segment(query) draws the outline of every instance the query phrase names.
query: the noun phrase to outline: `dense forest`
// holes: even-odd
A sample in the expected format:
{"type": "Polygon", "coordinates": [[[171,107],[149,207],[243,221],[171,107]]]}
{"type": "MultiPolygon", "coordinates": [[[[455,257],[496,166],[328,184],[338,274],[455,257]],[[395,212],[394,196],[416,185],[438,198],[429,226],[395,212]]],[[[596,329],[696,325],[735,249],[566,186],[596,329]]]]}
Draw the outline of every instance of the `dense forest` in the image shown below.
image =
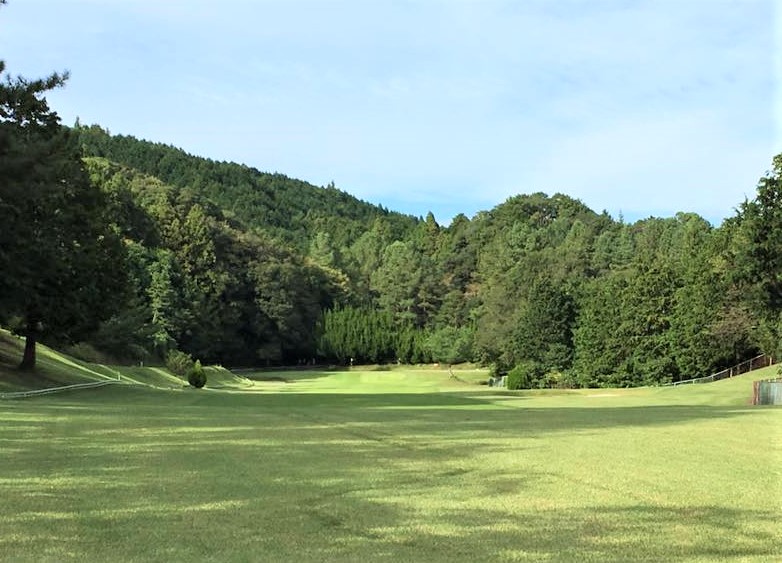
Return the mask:
{"type": "Polygon", "coordinates": [[[0,62],[0,324],[28,338],[23,367],[33,368],[35,342],[40,340],[128,362],[159,361],[174,350],[188,353],[204,362],[235,366],[372,363],[476,362],[513,375],[513,386],[625,386],[655,384],[705,375],[760,352],[778,355],[782,324],[782,155],[773,158],[772,170],[760,178],[754,199],[737,203],[736,214],[717,228],[692,212],[628,223],[591,209],[565,194],[521,194],[471,218],[460,214],[446,227],[431,216],[413,218],[359,200],[331,185],[323,187],[245,166],[193,156],[172,146],[111,134],[97,125],[64,127],[44,96],[68,77],[57,75],[34,81],[9,77],[0,62]]]}

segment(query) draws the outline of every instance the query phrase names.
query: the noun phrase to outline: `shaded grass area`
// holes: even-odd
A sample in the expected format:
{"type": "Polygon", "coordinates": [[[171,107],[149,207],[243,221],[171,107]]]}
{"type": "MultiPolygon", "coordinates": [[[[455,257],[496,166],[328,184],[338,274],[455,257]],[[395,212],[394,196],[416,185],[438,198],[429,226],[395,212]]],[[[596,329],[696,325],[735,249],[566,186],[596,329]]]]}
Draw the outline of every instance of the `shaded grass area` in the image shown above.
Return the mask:
{"type": "Polygon", "coordinates": [[[752,376],[697,387],[559,392],[500,393],[479,387],[452,386],[440,374],[396,373],[344,373],[305,376],[292,382],[258,382],[246,392],[188,392],[112,387],[0,404],[0,551],[7,560],[244,561],[778,561],[782,556],[779,522],[782,511],[782,409],[748,407],[752,376]]]}

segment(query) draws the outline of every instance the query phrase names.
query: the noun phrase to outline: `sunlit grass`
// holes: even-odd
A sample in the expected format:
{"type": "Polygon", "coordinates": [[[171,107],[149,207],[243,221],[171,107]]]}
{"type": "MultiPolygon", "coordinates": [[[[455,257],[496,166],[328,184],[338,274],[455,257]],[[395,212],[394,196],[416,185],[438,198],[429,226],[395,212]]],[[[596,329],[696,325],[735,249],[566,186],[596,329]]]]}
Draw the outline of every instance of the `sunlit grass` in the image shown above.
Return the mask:
{"type": "Polygon", "coordinates": [[[782,409],[749,406],[753,374],[718,383],[680,388],[508,393],[452,379],[445,370],[351,372],[278,373],[280,380],[232,383],[230,389],[195,390],[116,387],[0,403],[0,560],[180,561],[775,561],[782,558],[779,520],[782,515],[782,409]]]}

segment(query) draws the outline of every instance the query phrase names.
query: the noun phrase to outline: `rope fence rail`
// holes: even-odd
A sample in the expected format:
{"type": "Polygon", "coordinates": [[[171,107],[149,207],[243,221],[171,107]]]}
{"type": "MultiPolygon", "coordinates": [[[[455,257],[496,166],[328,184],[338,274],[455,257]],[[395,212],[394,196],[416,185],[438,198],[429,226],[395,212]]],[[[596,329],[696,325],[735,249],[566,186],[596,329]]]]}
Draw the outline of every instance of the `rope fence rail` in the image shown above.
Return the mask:
{"type": "Polygon", "coordinates": [[[102,380],[104,381],[89,382],[64,386],[25,391],[0,393],[0,399],[18,399],[44,395],[73,390],[86,389],[118,384],[123,385],[133,385],[134,383],[126,381],[116,380],[102,380]]]}
{"type": "Polygon", "coordinates": [[[764,354],[760,355],[723,370],[714,374],[708,376],[678,381],[666,384],[674,386],[688,384],[707,383],[729,378],[772,365],[774,363],[772,357],[764,354]]]}

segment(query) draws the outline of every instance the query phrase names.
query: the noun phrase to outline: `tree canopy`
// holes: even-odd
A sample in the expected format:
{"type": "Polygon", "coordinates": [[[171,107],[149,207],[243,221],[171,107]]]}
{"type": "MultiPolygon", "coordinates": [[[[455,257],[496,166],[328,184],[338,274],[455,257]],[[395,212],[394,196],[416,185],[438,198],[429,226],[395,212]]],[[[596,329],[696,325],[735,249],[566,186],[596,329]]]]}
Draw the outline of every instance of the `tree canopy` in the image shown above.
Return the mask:
{"type": "Polygon", "coordinates": [[[45,92],[64,84],[68,74],[54,74],[44,79],[29,81],[23,78],[11,78],[6,74],[4,63],[0,62],[0,174],[3,183],[0,192],[0,272],[0,318],[28,338],[21,366],[27,369],[35,367],[35,343],[42,336],[58,342],[70,341],[84,336],[122,302],[125,284],[124,247],[107,218],[104,194],[90,182],[83,165],[77,140],[73,132],[60,126],[57,114],[49,108],[44,97],[45,92]]]}

